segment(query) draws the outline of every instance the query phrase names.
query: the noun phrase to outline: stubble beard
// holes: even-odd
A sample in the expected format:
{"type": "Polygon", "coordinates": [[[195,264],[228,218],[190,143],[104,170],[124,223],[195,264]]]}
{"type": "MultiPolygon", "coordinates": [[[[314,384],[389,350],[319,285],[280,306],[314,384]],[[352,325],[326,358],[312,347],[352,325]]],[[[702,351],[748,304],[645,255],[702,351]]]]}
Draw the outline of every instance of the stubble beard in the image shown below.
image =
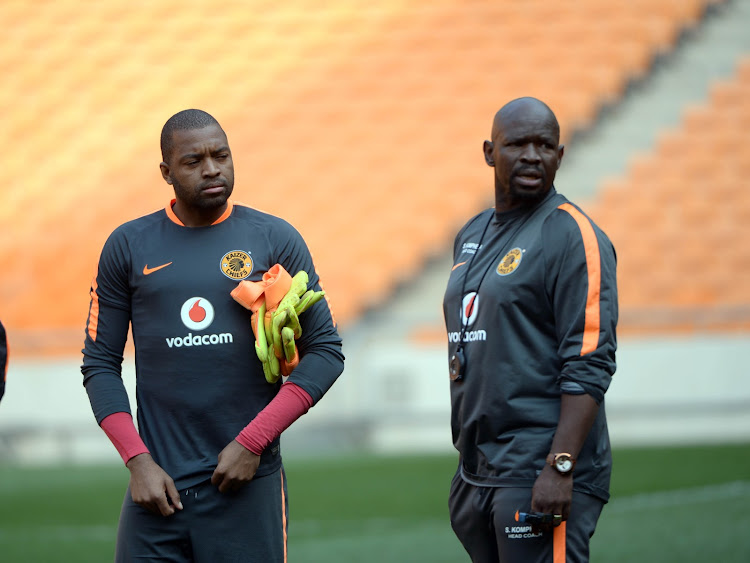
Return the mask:
{"type": "Polygon", "coordinates": [[[196,209],[207,210],[211,210],[219,208],[225,205],[231,195],[233,187],[228,184],[224,186],[224,191],[220,194],[209,197],[202,197],[200,186],[191,190],[187,188],[174,178],[171,178],[176,198],[188,206],[196,209]]]}

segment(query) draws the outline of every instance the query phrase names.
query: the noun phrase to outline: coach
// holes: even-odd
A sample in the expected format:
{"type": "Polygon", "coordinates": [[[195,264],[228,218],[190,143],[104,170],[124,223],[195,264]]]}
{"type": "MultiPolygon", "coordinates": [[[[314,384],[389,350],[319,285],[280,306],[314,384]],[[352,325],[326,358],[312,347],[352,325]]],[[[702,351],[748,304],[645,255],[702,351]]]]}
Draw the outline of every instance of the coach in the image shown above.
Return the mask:
{"type": "Polygon", "coordinates": [[[615,251],[609,239],[580,209],[555,190],[553,182],[563,156],[558,120],[548,106],[534,98],[519,98],[503,106],[495,116],[490,141],[484,141],[484,160],[494,169],[495,207],[476,215],[459,231],[454,244],[454,263],[443,304],[448,337],[453,442],[461,457],[451,487],[449,503],[452,527],[474,562],[527,562],[588,561],[589,542],[609,493],[611,454],[603,398],[615,370],[616,328],[618,314],[615,251]]]}

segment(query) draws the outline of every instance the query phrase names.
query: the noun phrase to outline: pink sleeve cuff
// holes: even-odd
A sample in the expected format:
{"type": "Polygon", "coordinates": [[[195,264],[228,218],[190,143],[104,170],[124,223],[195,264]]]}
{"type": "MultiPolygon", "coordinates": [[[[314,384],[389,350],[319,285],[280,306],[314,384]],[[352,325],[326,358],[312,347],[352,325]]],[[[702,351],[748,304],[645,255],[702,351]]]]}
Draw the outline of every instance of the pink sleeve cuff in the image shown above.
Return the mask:
{"type": "Polygon", "coordinates": [[[257,455],[261,455],[267,446],[295,421],[308,411],[313,404],[313,399],[305,390],[293,383],[288,382],[282,385],[278,393],[274,398],[239,434],[236,439],[243,446],[257,455]]]}
{"type": "Polygon", "coordinates": [[[103,419],[100,425],[105,433],[117,450],[125,464],[134,456],[144,453],[149,453],[148,449],[142,440],[134,425],[132,417],[129,413],[123,412],[118,412],[110,415],[103,419]]]}

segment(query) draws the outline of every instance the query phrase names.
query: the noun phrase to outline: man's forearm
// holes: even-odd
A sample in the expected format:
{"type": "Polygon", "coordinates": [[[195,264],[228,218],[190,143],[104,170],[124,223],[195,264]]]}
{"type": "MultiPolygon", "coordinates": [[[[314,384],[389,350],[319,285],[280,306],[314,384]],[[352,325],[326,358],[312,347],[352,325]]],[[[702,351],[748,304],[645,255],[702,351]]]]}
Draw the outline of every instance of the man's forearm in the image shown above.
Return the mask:
{"type": "Polygon", "coordinates": [[[585,394],[561,394],[561,408],[558,426],[549,452],[556,453],[566,452],[576,458],[581,449],[598,414],[599,406],[591,395],[585,394]]]}

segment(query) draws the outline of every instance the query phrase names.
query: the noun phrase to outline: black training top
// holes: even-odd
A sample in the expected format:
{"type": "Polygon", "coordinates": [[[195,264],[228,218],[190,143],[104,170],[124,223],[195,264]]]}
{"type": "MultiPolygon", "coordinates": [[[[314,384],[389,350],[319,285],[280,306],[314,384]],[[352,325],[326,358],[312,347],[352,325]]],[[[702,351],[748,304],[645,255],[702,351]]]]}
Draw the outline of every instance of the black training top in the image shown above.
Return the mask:
{"type": "MultiPolygon", "coordinates": [[[[211,477],[219,453],[275,396],[282,382],[268,384],[255,352],[249,312],[229,295],[242,279],[256,281],[277,262],[293,276],[302,269],[310,275],[308,287],[321,290],[310,254],[300,234],[285,220],[230,201],[226,213],[210,227],[186,228],[174,214],[171,206],[118,227],[105,243],[91,290],[91,302],[86,334],[82,370],[85,385],[97,422],[116,412],[130,412],[128,397],[121,379],[121,363],[130,323],[135,347],[137,414],[139,431],[154,460],[173,478],[178,488],[186,488],[211,477]]],[[[325,298],[301,315],[302,335],[297,342],[301,361],[288,380],[305,389],[316,403],[344,370],[341,342],[325,298]]],[[[262,454],[258,477],[275,471],[281,463],[278,439],[262,454]]]]}
{"type": "Polygon", "coordinates": [[[8,349],[5,328],[0,321],[0,399],[3,397],[7,373],[8,349]]]}
{"type": "Polygon", "coordinates": [[[574,473],[574,489],[608,500],[611,465],[611,454],[603,398],[615,370],[616,326],[618,313],[615,250],[607,237],[582,211],[553,189],[544,200],[532,209],[518,209],[503,213],[488,209],[470,220],[457,235],[454,250],[454,265],[445,294],[444,309],[449,345],[449,358],[456,352],[459,340],[463,341],[463,379],[451,383],[453,441],[462,458],[462,477],[469,482],[485,486],[531,487],[544,464],[559,420],[561,393],[590,394],[600,405],[599,413],[578,457],[574,473]]]}

